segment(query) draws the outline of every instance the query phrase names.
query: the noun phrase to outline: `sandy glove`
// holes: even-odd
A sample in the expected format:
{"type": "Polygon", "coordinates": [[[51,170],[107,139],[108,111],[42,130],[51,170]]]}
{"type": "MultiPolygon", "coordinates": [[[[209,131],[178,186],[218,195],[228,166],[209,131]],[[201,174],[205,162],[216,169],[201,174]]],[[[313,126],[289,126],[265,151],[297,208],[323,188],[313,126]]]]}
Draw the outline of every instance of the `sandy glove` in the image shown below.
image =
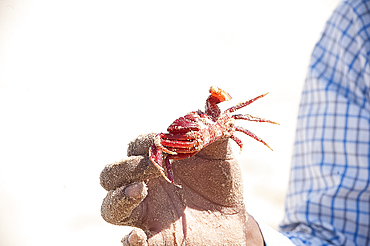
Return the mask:
{"type": "Polygon", "coordinates": [[[108,192],[101,209],[102,216],[108,223],[137,227],[131,233],[122,239],[122,243],[127,246],[142,245],[263,245],[263,240],[258,225],[254,220],[245,210],[242,194],[242,175],[238,164],[234,157],[228,139],[220,140],[208,146],[196,155],[190,158],[173,162],[174,180],[183,187],[178,188],[164,179],[148,158],[148,150],[153,142],[155,134],[141,135],[129,144],[128,151],[128,158],[106,166],[102,172],[100,178],[101,184],[108,192]]]}

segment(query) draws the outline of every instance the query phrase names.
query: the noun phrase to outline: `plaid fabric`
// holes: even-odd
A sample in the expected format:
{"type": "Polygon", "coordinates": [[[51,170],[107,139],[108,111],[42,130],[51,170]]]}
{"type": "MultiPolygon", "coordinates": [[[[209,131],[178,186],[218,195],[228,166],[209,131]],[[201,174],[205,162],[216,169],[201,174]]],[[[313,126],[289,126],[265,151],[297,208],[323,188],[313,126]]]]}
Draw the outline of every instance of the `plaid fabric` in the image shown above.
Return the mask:
{"type": "Polygon", "coordinates": [[[370,162],[370,66],[369,62],[370,46],[370,1],[351,0],[341,2],[333,13],[327,23],[320,39],[313,51],[312,57],[302,96],[299,113],[289,187],[286,202],[286,213],[281,225],[281,231],[297,245],[370,245],[370,181],[369,176],[370,162]]]}

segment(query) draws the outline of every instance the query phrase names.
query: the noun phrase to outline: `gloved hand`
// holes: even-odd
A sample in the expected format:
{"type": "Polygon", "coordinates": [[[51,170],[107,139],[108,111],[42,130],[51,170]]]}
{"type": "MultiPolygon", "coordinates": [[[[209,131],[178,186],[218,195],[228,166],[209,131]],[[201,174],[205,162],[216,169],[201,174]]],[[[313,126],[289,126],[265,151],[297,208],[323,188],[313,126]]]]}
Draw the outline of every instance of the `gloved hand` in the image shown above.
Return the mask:
{"type": "Polygon", "coordinates": [[[263,245],[263,239],[257,223],[245,210],[242,193],[243,188],[241,171],[237,162],[234,158],[228,139],[222,139],[206,147],[196,155],[190,158],[173,162],[174,180],[183,187],[178,188],[164,179],[148,158],[148,150],[153,142],[155,134],[141,135],[129,144],[127,158],[115,163],[106,166],[102,172],[100,178],[101,185],[108,191],[101,208],[102,217],[109,223],[136,227],[131,233],[122,239],[123,245],[257,245],[263,245]]]}

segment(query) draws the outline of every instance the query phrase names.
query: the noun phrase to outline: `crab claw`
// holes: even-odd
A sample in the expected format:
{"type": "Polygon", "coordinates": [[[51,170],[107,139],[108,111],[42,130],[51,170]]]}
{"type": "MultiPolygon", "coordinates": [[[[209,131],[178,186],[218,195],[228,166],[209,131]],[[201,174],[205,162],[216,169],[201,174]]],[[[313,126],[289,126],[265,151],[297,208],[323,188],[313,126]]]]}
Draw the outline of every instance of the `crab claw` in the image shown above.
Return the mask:
{"type": "Polygon", "coordinates": [[[217,105],[218,103],[230,100],[232,98],[228,93],[221,89],[215,86],[211,86],[209,91],[211,95],[210,95],[206,101],[206,106],[205,108],[206,114],[210,116],[216,121],[219,116],[221,113],[221,111],[217,105]]]}
{"type": "Polygon", "coordinates": [[[209,91],[213,97],[216,97],[220,102],[227,101],[233,98],[228,93],[221,89],[215,86],[211,86],[209,91]]]}

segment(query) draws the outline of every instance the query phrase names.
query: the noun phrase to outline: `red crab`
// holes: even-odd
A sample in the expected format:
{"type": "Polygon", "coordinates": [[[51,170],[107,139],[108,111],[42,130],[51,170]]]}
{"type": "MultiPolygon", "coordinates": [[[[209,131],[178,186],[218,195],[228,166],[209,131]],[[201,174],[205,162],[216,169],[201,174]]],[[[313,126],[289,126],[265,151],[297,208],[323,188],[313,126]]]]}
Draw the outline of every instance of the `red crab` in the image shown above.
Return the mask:
{"type": "Polygon", "coordinates": [[[149,150],[149,158],[158,169],[167,181],[179,187],[182,187],[174,182],[173,173],[170,159],[185,159],[195,155],[203,148],[221,138],[229,137],[235,141],[241,149],[243,145],[241,140],[234,135],[235,131],[242,132],[262,143],[272,150],[264,141],[248,130],[235,125],[235,120],[237,119],[260,122],[266,122],[274,124],[279,124],[274,122],[246,114],[230,115],[235,111],[246,106],[267,95],[267,93],[250,100],[242,102],[226,110],[222,114],[217,104],[221,102],[230,100],[231,96],[220,88],[212,86],[209,91],[211,94],[206,101],[205,112],[199,110],[189,113],[184,116],[177,119],[167,128],[168,133],[161,133],[157,134],[153,143],[149,150]],[[162,166],[163,157],[165,164],[167,176],[162,166]]]}

